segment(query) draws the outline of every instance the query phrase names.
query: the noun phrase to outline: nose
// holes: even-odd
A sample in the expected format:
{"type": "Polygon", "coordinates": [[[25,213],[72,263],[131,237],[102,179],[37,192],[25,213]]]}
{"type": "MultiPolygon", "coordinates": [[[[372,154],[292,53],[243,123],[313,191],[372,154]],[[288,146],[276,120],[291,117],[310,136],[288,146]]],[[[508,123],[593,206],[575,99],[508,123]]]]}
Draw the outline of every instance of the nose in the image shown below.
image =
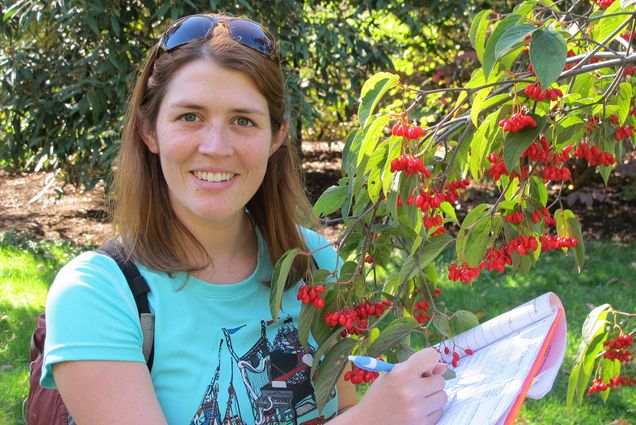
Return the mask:
{"type": "Polygon", "coordinates": [[[233,150],[232,143],[229,136],[229,132],[224,129],[223,126],[215,124],[211,124],[201,129],[198,151],[203,155],[214,156],[228,156],[232,154],[233,150]]]}

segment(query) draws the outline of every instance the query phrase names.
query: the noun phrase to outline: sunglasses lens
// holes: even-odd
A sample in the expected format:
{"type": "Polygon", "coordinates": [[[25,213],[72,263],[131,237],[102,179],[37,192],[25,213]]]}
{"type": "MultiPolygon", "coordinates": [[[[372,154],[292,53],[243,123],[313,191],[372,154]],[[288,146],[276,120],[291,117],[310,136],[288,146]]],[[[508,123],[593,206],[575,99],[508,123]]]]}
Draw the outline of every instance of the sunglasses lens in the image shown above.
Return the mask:
{"type": "Polygon", "coordinates": [[[238,42],[259,52],[271,58],[274,58],[275,52],[273,38],[266,29],[257,24],[257,23],[245,20],[232,20],[228,22],[232,38],[238,42]]]}
{"type": "Polygon", "coordinates": [[[214,22],[210,17],[204,16],[192,16],[177,22],[174,24],[167,30],[162,39],[161,44],[165,51],[169,51],[181,45],[186,44],[196,39],[204,39],[213,27],[214,22]]]}

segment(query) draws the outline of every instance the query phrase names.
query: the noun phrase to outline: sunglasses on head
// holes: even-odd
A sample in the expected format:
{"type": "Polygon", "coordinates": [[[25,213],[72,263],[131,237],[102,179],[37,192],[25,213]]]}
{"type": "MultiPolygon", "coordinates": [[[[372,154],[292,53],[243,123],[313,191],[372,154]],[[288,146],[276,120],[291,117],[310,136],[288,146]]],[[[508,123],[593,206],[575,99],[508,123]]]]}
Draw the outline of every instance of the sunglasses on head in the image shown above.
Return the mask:
{"type": "Polygon", "coordinates": [[[231,38],[237,42],[256,51],[273,60],[278,56],[273,36],[265,27],[253,21],[243,18],[225,18],[204,14],[186,16],[176,21],[166,30],[161,39],[159,45],[162,52],[168,52],[178,47],[196,40],[201,40],[208,37],[218,23],[222,23],[226,28],[231,38]]]}

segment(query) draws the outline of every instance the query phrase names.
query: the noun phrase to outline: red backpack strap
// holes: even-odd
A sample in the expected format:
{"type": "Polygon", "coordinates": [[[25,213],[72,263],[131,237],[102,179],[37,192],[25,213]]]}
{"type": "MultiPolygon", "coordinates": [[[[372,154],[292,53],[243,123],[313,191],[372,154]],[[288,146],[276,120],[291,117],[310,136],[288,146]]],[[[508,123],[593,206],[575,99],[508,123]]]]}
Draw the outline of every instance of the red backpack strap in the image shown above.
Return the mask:
{"type": "Polygon", "coordinates": [[[144,277],[140,274],[139,270],[132,260],[125,252],[120,244],[114,240],[110,240],[98,250],[99,253],[104,254],[112,258],[120,268],[126,279],[130,289],[133,294],[139,315],[143,336],[143,352],[149,370],[151,372],[154,358],[154,314],[150,312],[147,294],[151,291],[144,277]]]}

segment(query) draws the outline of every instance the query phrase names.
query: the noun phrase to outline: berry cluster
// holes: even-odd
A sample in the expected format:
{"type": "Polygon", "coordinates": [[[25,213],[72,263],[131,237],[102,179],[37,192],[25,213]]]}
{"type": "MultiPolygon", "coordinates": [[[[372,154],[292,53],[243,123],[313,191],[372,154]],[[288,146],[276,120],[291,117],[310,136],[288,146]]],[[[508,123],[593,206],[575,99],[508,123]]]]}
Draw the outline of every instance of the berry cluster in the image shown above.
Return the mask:
{"type": "Polygon", "coordinates": [[[449,279],[453,281],[460,281],[464,283],[470,284],[471,281],[479,276],[481,271],[479,267],[470,267],[465,261],[460,268],[457,263],[453,263],[448,267],[449,273],[449,279]]]}
{"type": "Polygon", "coordinates": [[[510,253],[509,254],[505,248],[497,249],[492,247],[487,250],[486,260],[485,258],[480,265],[481,269],[487,268],[491,272],[496,269],[499,273],[504,273],[504,269],[506,265],[512,265],[512,259],[510,253]]]}
{"type": "Polygon", "coordinates": [[[556,219],[552,218],[548,209],[544,207],[542,210],[536,210],[533,214],[531,218],[532,222],[536,225],[542,218],[544,219],[544,223],[546,226],[551,225],[556,225],[556,219]]]}
{"type": "Polygon", "coordinates": [[[563,97],[563,92],[558,88],[542,90],[542,89],[539,83],[535,83],[526,87],[524,91],[528,97],[533,99],[538,102],[547,99],[554,101],[558,100],[561,97],[563,97]]]}
{"type": "Polygon", "coordinates": [[[604,347],[607,347],[603,357],[612,360],[618,360],[622,363],[626,363],[632,360],[632,352],[627,349],[633,345],[633,337],[628,334],[621,334],[615,339],[610,339],[606,340],[603,344],[604,347]]]}
{"type": "Polygon", "coordinates": [[[591,132],[601,120],[600,119],[598,116],[594,115],[588,120],[588,122],[585,127],[585,128],[587,132],[591,132]]]}
{"type": "Polygon", "coordinates": [[[621,37],[621,38],[628,42],[636,38],[636,31],[629,33],[631,32],[627,31],[619,36],[621,37]]]}
{"type": "Polygon", "coordinates": [[[373,257],[369,254],[367,254],[364,259],[364,262],[368,264],[373,264],[374,262],[374,261],[373,257]]]}
{"type": "Polygon", "coordinates": [[[534,236],[526,235],[519,235],[517,238],[510,240],[508,244],[507,251],[510,254],[515,251],[518,255],[528,255],[534,251],[536,251],[538,247],[538,242],[534,236]]]}
{"type": "MultiPolygon", "coordinates": [[[[456,346],[453,349],[451,365],[455,368],[456,368],[459,360],[460,358],[459,352],[455,350],[456,346]]],[[[473,355],[473,350],[469,348],[465,348],[458,347],[467,355],[473,355]]],[[[448,355],[450,354],[450,350],[448,346],[444,347],[444,352],[447,356],[448,355]]]]}
{"type": "Polygon", "coordinates": [[[596,145],[590,147],[587,143],[583,143],[575,149],[575,154],[578,159],[585,159],[590,166],[596,166],[600,164],[602,165],[609,166],[613,165],[615,163],[615,159],[613,155],[609,152],[602,152],[600,147],[596,145]]]}
{"type": "Polygon", "coordinates": [[[506,216],[505,217],[505,221],[509,223],[515,224],[519,224],[522,222],[523,218],[523,213],[521,212],[514,212],[516,213],[511,213],[506,216]]]}
{"type": "Polygon", "coordinates": [[[529,175],[529,170],[527,166],[520,166],[520,173],[514,171],[510,174],[505,166],[505,164],[503,156],[499,156],[496,152],[492,152],[487,158],[491,165],[488,170],[494,181],[498,181],[503,174],[512,178],[518,177],[520,179],[524,179],[529,175]]]}
{"type": "Polygon", "coordinates": [[[459,180],[451,181],[445,185],[445,200],[452,204],[459,199],[459,188],[464,190],[470,185],[470,181],[467,179],[461,179],[459,180]]]}
{"type": "Polygon", "coordinates": [[[325,303],[324,298],[319,297],[325,290],[324,286],[318,285],[313,287],[308,285],[301,285],[298,291],[297,299],[302,301],[303,304],[312,304],[316,309],[320,309],[324,307],[325,303]]]}
{"type": "Polygon", "coordinates": [[[391,301],[387,300],[373,303],[367,301],[357,305],[353,308],[347,308],[339,311],[331,312],[326,312],[324,317],[327,324],[332,327],[341,326],[347,328],[341,332],[343,337],[349,334],[359,335],[361,331],[368,328],[368,322],[366,319],[370,316],[379,317],[383,314],[387,307],[391,306],[391,301]]]}
{"type": "Polygon", "coordinates": [[[503,131],[510,131],[514,133],[517,133],[527,127],[536,128],[537,124],[535,120],[532,116],[526,114],[522,111],[512,114],[510,118],[507,118],[500,121],[499,124],[503,129],[503,131]]]}
{"type": "Polygon", "coordinates": [[[615,140],[618,142],[626,138],[628,139],[632,137],[634,134],[634,127],[632,126],[618,126],[615,131],[615,140]]]}
{"type": "MultiPolygon", "coordinates": [[[[426,229],[430,229],[434,227],[441,226],[442,226],[443,220],[442,216],[441,214],[438,214],[434,215],[430,215],[432,216],[424,215],[423,218],[423,223],[426,229]]],[[[444,226],[439,228],[444,229],[444,226]]]]}
{"type": "Polygon", "coordinates": [[[541,252],[547,252],[558,249],[569,248],[574,248],[578,245],[579,241],[576,239],[570,236],[563,237],[547,235],[539,236],[539,240],[541,243],[541,252]]]}
{"type": "Polygon", "coordinates": [[[537,141],[531,144],[521,156],[522,159],[526,157],[532,161],[540,163],[544,165],[543,175],[543,179],[546,183],[552,180],[569,180],[571,176],[570,169],[561,164],[570,159],[571,146],[567,146],[560,152],[556,153],[552,151],[551,147],[544,134],[537,141]]]}
{"type": "Polygon", "coordinates": [[[418,126],[414,126],[410,127],[409,125],[405,124],[396,124],[392,127],[391,134],[397,136],[404,137],[408,140],[416,140],[422,138],[426,134],[425,130],[418,126]]]}
{"type": "Polygon", "coordinates": [[[429,169],[425,167],[421,159],[406,154],[401,157],[393,159],[390,166],[390,170],[392,173],[400,171],[405,171],[405,175],[422,174],[427,178],[431,178],[431,173],[429,169]]]}
{"type": "Polygon", "coordinates": [[[421,301],[414,305],[414,317],[418,323],[422,324],[427,321],[431,319],[432,316],[428,313],[430,305],[427,301],[421,301]]]}
{"type": "Polygon", "coordinates": [[[588,390],[588,394],[592,394],[596,392],[602,392],[614,387],[627,386],[631,386],[636,385],[636,379],[632,379],[626,376],[617,376],[609,379],[608,383],[603,383],[602,379],[598,378],[594,379],[589,389],[588,390]]]}
{"type": "Polygon", "coordinates": [[[636,65],[630,65],[632,66],[628,66],[625,70],[625,74],[629,76],[634,76],[632,75],[636,74],[636,65]]]}
{"type": "Polygon", "coordinates": [[[606,8],[613,4],[615,0],[597,0],[597,4],[602,8],[606,8]]]}
{"type": "MultiPolygon", "coordinates": [[[[370,383],[374,382],[378,377],[380,373],[364,370],[353,364],[352,365],[352,369],[344,374],[344,380],[352,383],[356,385],[363,383],[363,382],[370,383]]],[[[379,360],[383,360],[382,357],[378,357],[379,360]]]]}

